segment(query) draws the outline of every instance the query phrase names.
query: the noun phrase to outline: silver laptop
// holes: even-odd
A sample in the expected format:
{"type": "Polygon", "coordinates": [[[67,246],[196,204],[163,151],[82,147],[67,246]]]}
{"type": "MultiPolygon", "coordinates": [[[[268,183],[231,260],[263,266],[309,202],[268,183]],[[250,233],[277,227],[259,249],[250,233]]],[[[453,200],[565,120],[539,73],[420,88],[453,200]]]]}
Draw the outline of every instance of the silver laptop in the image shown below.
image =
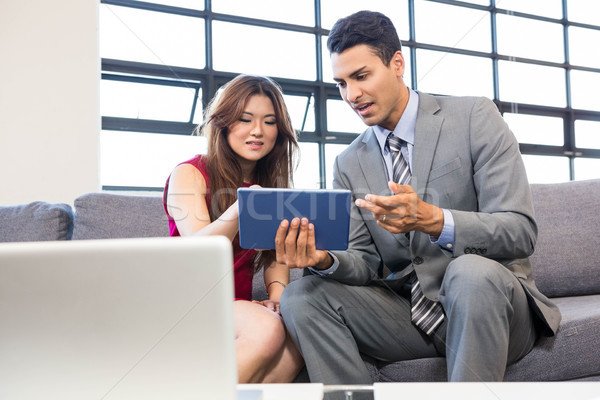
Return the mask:
{"type": "Polygon", "coordinates": [[[235,399],[237,378],[233,323],[233,284],[231,243],[223,237],[200,238],[158,238],[0,244],[0,399],[235,399]]]}

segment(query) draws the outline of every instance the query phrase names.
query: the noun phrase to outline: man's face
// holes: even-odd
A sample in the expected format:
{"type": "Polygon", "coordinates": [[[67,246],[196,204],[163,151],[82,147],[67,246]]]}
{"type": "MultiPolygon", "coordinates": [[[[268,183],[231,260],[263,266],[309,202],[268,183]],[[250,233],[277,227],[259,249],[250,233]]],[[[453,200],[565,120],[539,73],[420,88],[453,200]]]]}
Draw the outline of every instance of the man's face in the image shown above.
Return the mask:
{"type": "Polygon", "coordinates": [[[402,80],[402,76],[404,72],[404,62],[401,52],[395,52],[389,65],[385,65],[368,45],[361,44],[347,49],[341,53],[331,53],[331,59],[334,79],[337,83],[342,97],[368,126],[379,125],[389,130],[393,130],[398,122],[406,105],[408,99],[406,91],[402,90],[405,86],[402,80]]]}

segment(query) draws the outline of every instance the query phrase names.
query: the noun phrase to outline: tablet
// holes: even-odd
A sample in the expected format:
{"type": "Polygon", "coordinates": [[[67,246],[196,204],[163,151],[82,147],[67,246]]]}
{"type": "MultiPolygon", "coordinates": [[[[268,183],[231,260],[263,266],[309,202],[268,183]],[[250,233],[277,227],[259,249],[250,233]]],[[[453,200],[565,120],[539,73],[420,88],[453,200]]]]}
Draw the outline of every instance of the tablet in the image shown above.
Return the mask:
{"type": "Polygon", "coordinates": [[[257,188],[238,188],[239,228],[240,247],[247,249],[275,249],[275,238],[280,222],[284,219],[290,221],[295,217],[306,217],[315,227],[315,234],[316,248],[326,250],[346,250],[348,246],[351,200],[351,194],[349,190],[312,190],[257,188]]]}

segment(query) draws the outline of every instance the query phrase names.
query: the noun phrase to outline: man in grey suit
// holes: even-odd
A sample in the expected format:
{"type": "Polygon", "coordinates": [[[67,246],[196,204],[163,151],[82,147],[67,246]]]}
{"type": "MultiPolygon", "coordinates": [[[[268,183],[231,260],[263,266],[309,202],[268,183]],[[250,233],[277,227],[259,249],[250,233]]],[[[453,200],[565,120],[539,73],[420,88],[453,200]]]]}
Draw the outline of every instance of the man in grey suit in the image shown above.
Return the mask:
{"type": "Polygon", "coordinates": [[[305,219],[282,220],[276,239],[277,260],[293,268],[307,268],[305,276],[286,287],[280,304],[284,321],[304,358],[311,381],[329,384],[368,384],[372,381],[359,353],[387,362],[446,355],[449,381],[502,381],[506,365],[519,360],[531,350],[539,334],[554,335],[560,321],[560,312],[535,286],[528,256],[533,253],[537,233],[528,181],[517,142],[490,99],[470,97],[440,97],[412,91],[402,81],[405,65],[398,36],[390,20],[380,13],[363,11],[337,21],[330,33],[328,43],[334,76],[343,98],[369,127],[337,158],[334,169],[334,187],[351,190],[355,201],[352,210],[349,249],[344,252],[315,250],[313,225],[305,219]]]}

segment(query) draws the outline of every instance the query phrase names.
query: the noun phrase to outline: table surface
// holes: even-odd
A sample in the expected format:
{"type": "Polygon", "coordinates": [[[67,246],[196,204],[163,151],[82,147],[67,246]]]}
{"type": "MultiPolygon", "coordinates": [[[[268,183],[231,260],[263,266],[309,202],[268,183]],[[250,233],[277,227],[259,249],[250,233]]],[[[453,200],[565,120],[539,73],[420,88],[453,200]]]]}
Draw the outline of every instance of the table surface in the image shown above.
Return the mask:
{"type": "Polygon", "coordinates": [[[375,400],[388,400],[401,398],[442,398],[446,400],[531,400],[535,399],[554,400],[574,399],[581,400],[600,400],[600,382],[497,382],[491,383],[480,382],[476,383],[374,383],[375,400]]]}
{"type": "Polygon", "coordinates": [[[322,400],[324,391],[323,389],[324,385],[320,384],[290,383],[292,384],[238,384],[238,400],[279,400],[283,399],[288,400],[322,400]]]}
{"type": "MultiPolygon", "coordinates": [[[[375,400],[390,400],[414,398],[441,398],[448,400],[529,400],[535,399],[554,400],[574,399],[579,400],[600,400],[600,382],[495,382],[493,383],[374,383],[373,388],[375,400]]],[[[285,398],[287,400],[322,400],[324,393],[332,388],[321,384],[240,384],[238,388],[238,400],[277,400],[285,398]]],[[[365,386],[355,386],[364,390],[365,386]]],[[[345,388],[352,388],[351,384],[345,388]]]]}

